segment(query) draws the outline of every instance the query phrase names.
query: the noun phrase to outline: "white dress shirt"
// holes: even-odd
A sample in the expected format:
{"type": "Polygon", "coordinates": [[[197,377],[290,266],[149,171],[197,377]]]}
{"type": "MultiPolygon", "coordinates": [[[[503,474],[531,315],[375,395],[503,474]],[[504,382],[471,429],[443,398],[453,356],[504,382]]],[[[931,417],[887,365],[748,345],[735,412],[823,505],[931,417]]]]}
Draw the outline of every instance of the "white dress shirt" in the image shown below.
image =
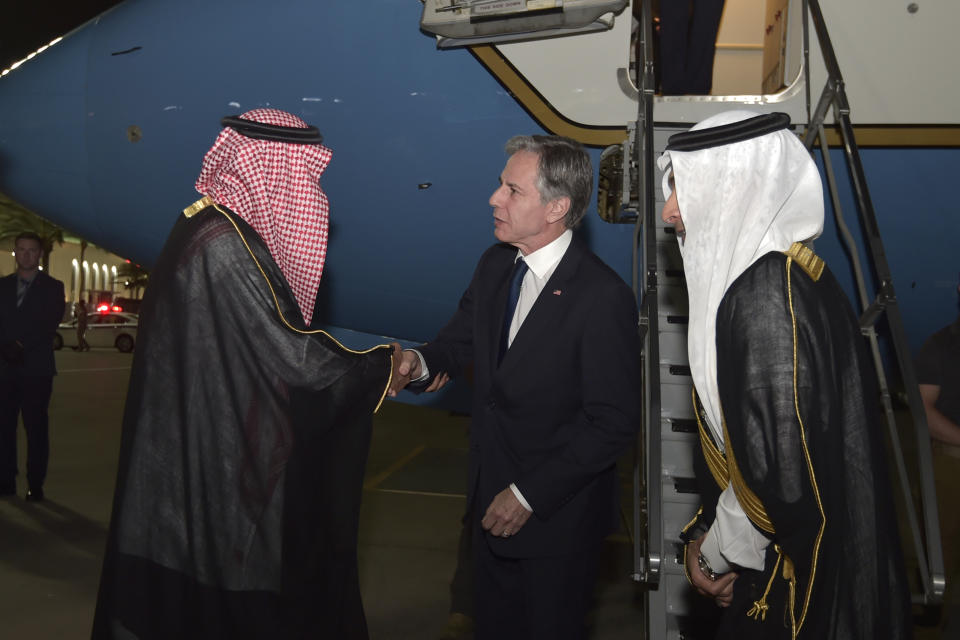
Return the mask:
{"type": "Polygon", "coordinates": [[[721,494],[716,509],[716,518],[708,531],[702,544],[700,552],[706,559],[711,569],[718,573],[724,573],[731,570],[733,565],[762,571],[765,564],[765,552],[770,540],[754,527],[744,512],[730,483],[721,494]]]}
{"type": "Polygon", "coordinates": [[[572,240],[572,231],[567,229],[555,240],[543,247],[525,256],[518,251],[517,258],[522,257],[529,268],[523,279],[516,309],[510,328],[508,336],[508,349],[518,332],[520,327],[533,307],[541,292],[565,253],[572,240]]]}

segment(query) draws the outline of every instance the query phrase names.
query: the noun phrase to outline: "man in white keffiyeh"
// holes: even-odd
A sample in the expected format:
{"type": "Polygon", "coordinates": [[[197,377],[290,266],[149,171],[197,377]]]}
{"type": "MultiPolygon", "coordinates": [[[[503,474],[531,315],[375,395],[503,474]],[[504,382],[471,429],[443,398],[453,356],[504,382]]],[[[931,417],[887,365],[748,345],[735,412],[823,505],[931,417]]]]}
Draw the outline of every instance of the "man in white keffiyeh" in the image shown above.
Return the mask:
{"type": "Polygon", "coordinates": [[[688,353],[705,464],[699,476],[704,509],[684,531],[686,572],[693,586],[726,608],[717,637],[769,638],[849,638],[897,638],[909,636],[909,604],[881,442],[877,440],[878,409],[874,379],[850,304],[821,259],[805,244],[823,231],[824,208],[821,182],[813,159],[790,129],[787,115],[734,111],[718,114],[671,138],[659,162],[666,201],[661,218],[677,230],[689,297],[688,353]]]}

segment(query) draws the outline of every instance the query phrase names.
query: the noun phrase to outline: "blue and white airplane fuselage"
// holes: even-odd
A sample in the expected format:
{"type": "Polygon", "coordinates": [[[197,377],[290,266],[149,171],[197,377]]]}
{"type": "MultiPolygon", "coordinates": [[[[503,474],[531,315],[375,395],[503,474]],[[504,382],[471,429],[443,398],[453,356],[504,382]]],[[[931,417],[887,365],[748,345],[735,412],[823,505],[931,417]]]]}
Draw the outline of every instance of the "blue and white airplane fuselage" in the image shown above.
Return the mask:
{"type": "MultiPolygon", "coordinates": [[[[129,0],[82,27],[0,79],[0,191],[84,238],[147,266],[155,260],[180,210],[200,197],[193,188],[203,155],[219,132],[219,118],[266,105],[290,111],[319,127],[335,156],[322,182],[331,204],[331,237],[324,278],[325,324],[367,334],[417,341],[430,339],[451,314],[481,252],[495,240],[489,198],[505,159],[502,144],[514,134],[549,131],[574,136],[591,145],[595,166],[602,146],[621,140],[627,123],[636,119],[636,102],[618,81],[618,69],[629,65],[631,17],[627,8],[606,32],[472,49],[439,50],[417,25],[423,5],[415,0],[370,0],[364,3],[293,0],[267,5],[249,0],[129,0]]],[[[943,148],[868,147],[862,154],[912,346],[956,316],[957,240],[960,228],[955,209],[955,176],[960,174],[960,142],[946,137],[943,148]]],[[[955,138],[957,88],[928,84],[930,100],[897,87],[924,79],[873,73],[876,66],[910,63],[913,54],[902,44],[865,53],[852,37],[837,41],[856,124],[938,127],[955,138]],[[883,101],[872,83],[879,77],[890,83],[883,101]]],[[[581,231],[595,252],[630,282],[633,227],[602,222],[592,206],[581,231]]],[[[659,99],[654,116],[661,122],[691,123],[713,111],[750,101],[659,99]]],[[[818,249],[853,293],[843,254],[830,222],[818,249]]],[[[930,44],[920,28],[913,35],[889,9],[870,9],[883,28],[930,44]]],[[[956,8],[925,8],[919,19],[930,28],[958,17],[956,8]]],[[[845,34],[857,11],[833,9],[827,19],[845,34]]],[[[788,86],[778,100],[798,120],[797,89],[788,86]]],[[[945,65],[953,41],[938,44],[945,65]]],[[[768,109],[775,100],[755,100],[768,109]]]]}

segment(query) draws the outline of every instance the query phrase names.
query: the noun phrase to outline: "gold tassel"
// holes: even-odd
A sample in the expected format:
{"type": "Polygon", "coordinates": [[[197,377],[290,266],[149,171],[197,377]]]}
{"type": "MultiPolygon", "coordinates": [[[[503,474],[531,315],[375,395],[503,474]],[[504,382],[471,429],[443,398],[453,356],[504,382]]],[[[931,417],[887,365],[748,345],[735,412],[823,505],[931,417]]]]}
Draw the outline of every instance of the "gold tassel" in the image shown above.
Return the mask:
{"type": "Polygon", "coordinates": [[[752,608],[748,611],[747,616],[753,618],[758,621],[765,621],[766,614],[769,607],[765,600],[761,599],[760,601],[755,601],[752,608]]]}
{"type": "Polygon", "coordinates": [[[784,561],[783,574],[783,578],[789,581],[789,600],[788,605],[790,617],[791,631],[791,638],[796,639],[797,635],[797,628],[794,610],[795,604],[796,578],[793,564],[789,557],[786,557],[784,561]]]}
{"type": "MultiPolygon", "coordinates": [[[[748,611],[747,616],[753,618],[758,621],[765,621],[766,614],[769,608],[766,599],[769,593],[778,570],[783,555],[781,549],[778,545],[774,545],[775,550],[778,554],[777,561],[771,575],[763,595],[759,601],[755,601],[752,608],[748,611]]],[[[786,571],[786,564],[783,570],[786,571]]]]}

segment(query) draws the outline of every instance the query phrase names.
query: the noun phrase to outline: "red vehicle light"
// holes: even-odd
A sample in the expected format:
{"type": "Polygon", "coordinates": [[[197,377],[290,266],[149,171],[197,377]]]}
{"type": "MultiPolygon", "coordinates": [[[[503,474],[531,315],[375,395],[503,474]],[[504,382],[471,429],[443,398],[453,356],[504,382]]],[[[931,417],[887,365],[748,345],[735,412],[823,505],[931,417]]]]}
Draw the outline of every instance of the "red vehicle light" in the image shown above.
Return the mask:
{"type": "Polygon", "coordinates": [[[101,303],[103,304],[99,304],[96,308],[96,311],[104,313],[108,312],[110,310],[110,306],[105,303],[101,303]]]}
{"type": "Polygon", "coordinates": [[[111,311],[116,312],[122,312],[123,310],[121,306],[117,305],[113,305],[111,309],[111,311]]]}

